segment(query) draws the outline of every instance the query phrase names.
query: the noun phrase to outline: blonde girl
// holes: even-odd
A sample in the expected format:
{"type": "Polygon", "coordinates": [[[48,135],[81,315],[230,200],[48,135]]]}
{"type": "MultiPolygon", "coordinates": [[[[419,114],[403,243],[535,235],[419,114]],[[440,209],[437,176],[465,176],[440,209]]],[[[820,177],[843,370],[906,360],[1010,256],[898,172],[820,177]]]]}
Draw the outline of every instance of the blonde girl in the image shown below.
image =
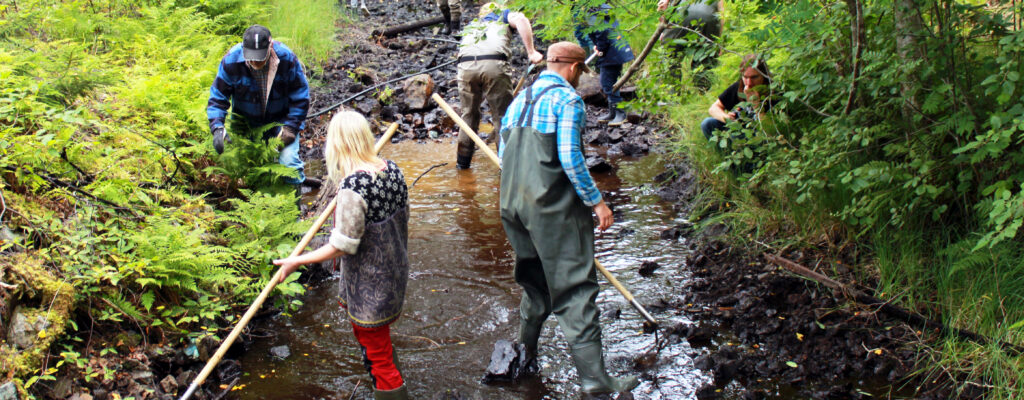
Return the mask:
{"type": "Polygon", "coordinates": [[[400,315],[409,272],[409,262],[407,250],[408,232],[408,194],[404,176],[394,162],[377,157],[373,150],[373,138],[366,120],[361,114],[344,110],[333,117],[328,127],[325,156],[329,178],[339,186],[334,226],[327,244],[312,252],[274,261],[280,267],[279,278],[281,282],[300,265],[319,262],[340,256],[342,272],[340,296],[356,337],[362,348],[364,361],[373,382],[375,399],[408,399],[404,380],[396,365],[395,353],[390,336],[390,326],[400,315]]]}

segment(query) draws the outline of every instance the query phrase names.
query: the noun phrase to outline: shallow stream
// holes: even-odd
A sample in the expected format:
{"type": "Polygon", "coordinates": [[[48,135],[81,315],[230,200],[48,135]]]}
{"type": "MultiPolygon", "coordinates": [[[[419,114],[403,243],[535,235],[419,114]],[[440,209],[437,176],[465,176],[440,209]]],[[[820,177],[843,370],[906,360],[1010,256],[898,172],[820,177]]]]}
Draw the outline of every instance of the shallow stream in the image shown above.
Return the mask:
{"type": "MultiPolygon", "coordinates": [[[[555,318],[549,318],[541,340],[542,378],[511,385],[485,385],[480,383],[496,340],[516,338],[520,290],[512,278],[514,256],[503,231],[498,212],[499,171],[478,151],[471,170],[459,171],[454,168],[454,143],[450,140],[419,143],[408,141],[387,145],[381,154],[399,164],[409,184],[430,167],[443,162],[451,163],[425,174],[410,191],[411,210],[409,247],[412,269],[402,318],[391,327],[403,374],[414,398],[431,398],[446,391],[464,398],[495,399],[567,399],[579,392],[573,367],[555,318]]],[[[337,301],[338,281],[334,279],[313,284],[303,298],[304,306],[292,315],[276,316],[265,328],[279,332],[274,339],[259,340],[241,360],[245,375],[232,395],[234,399],[337,398],[366,398],[371,395],[368,376],[362,364],[359,347],[337,301]],[[287,344],[292,354],[285,360],[273,360],[268,349],[287,344]]],[[[686,247],[659,237],[661,231],[683,222],[670,205],[659,201],[650,183],[653,176],[664,170],[655,155],[637,159],[619,159],[617,172],[593,174],[615,212],[616,224],[596,237],[596,257],[644,304],[677,296],[687,277],[682,265],[686,247]],[[653,261],[661,265],[650,278],[642,278],[636,271],[643,261],[653,261]]],[[[602,312],[604,342],[609,368],[616,374],[642,374],[642,383],[634,392],[637,399],[691,399],[698,388],[712,379],[693,367],[692,350],[685,340],[662,349],[652,364],[649,357],[642,371],[635,370],[635,360],[654,349],[655,335],[642,333],[642,319],[612,286],[599,277],[603,289],[597,300],[602,312]]],[[[665,324],[687,321],[681,310],[649,310],[665,324]]]]}

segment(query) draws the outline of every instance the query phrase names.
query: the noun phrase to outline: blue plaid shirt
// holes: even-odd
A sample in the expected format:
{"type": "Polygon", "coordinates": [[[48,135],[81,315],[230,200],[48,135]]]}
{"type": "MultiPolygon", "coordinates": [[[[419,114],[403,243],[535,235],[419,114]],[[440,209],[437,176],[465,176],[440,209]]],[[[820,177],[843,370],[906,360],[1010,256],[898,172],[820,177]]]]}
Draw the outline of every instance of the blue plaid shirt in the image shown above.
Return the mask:
{"type": "MultiPolygon", "coordinates": [[[[548,86],[560,84],[565,87],[552,89],[536,101],[531,127],[544,134],[557,134],[556,139],[559,161],[581,200],[588,206],[594,206],[602,201],[602,196],[587,169],[582,148],[582,133],[585,127],[585,107],[582,99],[567,81],[559,75],[550,71],[544,71],[532,86],[532,91],[535,95],[548,86]]],[[[525,90],[512,101],[502,120],[502,131],[513,128],[524,113],[525,90]]],[[[503,156],[504,142],[499,140],[499,158],[503,156]]]]}

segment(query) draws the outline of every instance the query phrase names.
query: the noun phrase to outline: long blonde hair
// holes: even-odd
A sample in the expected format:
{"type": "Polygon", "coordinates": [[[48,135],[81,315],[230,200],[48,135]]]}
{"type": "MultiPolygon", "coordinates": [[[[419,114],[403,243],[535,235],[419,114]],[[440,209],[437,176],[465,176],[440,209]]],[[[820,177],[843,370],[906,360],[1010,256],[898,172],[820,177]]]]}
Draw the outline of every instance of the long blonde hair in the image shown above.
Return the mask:
{"type": "MultiPolygon", "coordinates": [[[[327,136],[324,149],[327,169],[329,178],[337,184],[347,176],[359,170],[371,171],[383,162],[374,152],[374,146],[373,137],[367,120],[359,113],[352,111],[343,111],[335,114],[327,129],[327,136]]],[[[376,176],[372,172],[370,176],[376,176]]]]}

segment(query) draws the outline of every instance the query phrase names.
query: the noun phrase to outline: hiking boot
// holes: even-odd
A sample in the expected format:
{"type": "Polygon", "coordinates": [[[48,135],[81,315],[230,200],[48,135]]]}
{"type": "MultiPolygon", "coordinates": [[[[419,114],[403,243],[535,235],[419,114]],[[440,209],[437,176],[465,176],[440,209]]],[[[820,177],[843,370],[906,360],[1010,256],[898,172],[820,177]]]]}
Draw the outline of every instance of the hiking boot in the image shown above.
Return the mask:
{"type": "Polygon", "coordinates": [[[398,388],[390,390],[382,390],[374,389],[374,400],[408,400],[409,398],[407,386],[403,384],[403,385],[398,388]]]}
{"type": "Polygon", "coordinates": [[[450,28],[452,17],[451,18],[450,8],[448,5],[439,6],[444,20],[443,25],[439,33],[445,35],[452,33],[450,28]]]}
{"type": "Polygon", "coordinates": [[[622,378],[614,378],[607,373],[603,356],[601,342],[598,340],[577,345],[571,347],[571,354],[579,376],[582,389],[580,398],[587,399],[608,399],[615,398],[617,393],[619,398],[631,398],[631,390],[638,386],[639,382],[635,376],[626,376],[622,378]]]}
{"type": "Polygon", "coordinates": [[[614,117],[608,122],[608,126],[621,126],[626,122],[627,118],[626,114],[623,110],[615,108],[614,111],[614,117]]]}
{"type": "Polygon", "coordinates": [[[461,17],[456,15],[453,15],[449,24],[448,25],[449,29],[449,33],[453,35],[458,35],[460,31],[461,17]]]}
{"type": "Polygon", "coordinates": [[[598,117],[597,121],[600,123],[606,123],[612,120],[616,115],[616,107],[613,105],[606,109],[606,110],[602,115],[598,117]]]}

